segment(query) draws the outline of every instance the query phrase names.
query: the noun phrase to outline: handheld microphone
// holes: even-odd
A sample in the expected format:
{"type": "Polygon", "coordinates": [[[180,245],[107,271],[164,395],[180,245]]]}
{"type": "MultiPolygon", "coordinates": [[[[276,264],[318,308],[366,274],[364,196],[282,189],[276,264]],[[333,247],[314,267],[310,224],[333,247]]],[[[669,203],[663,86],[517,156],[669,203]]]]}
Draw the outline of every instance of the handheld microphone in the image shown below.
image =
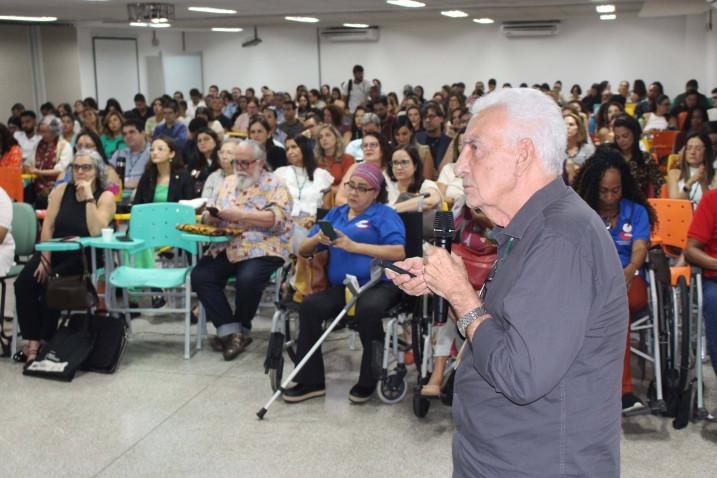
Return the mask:
{"type": "MultiPolygon", "coordinates": [[[[450,253],[452,241],[455,233],[455,227],[453,214],[449,211],[438,211],[436,214],[433,227],[433,234],[435,246],[445,249],[450,253]]],[[[448,314],[448,304],[445,298],[435,295],[433,305],[433,313],[434,323],[442,324],[446,323],[448,314]]]]}

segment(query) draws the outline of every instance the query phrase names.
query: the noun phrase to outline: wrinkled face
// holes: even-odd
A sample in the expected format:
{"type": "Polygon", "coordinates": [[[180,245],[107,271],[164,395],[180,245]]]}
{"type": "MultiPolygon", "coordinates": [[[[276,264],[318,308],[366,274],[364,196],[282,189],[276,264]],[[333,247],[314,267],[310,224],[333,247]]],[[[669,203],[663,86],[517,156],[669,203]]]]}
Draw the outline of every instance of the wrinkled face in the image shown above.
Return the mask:
{"type": "Polygon", "coordinates": [[[243,144],[241,144],[235,149],[234,166],[234,172],[240,180],[243,178],[258,178],[264,163],[254,157],[254,151],[252,146],[243,144]]]}
{"type": "Polygon", "coordinates": [[[685,149],[685,157],[688,164],[692,167],[698,167],[704,163],[705,147],[701,140],[697,137],[692,137],[687,143],[685,149]]]}
{"type": "Polygon", "coordinates": [[[287,160],[291,165],[299,167],[303,167],[303,154],[300,148],[294,139],[287,139],[285,144],[287,160]]]}
{"type": "Polygon", "coordinates": [[[567,138],[576,138],[578,134],[578,129],[579,127],[575,119],[569,116],[565,116],[564,119],[567,131],[567,138]]]}
{"type": "Polygon", "coordinates": [[[357,212],[362,212],[368,208],[376,199],[379,193],[376,189],[372,188],[364,178],[357,176],[352,176],[348,182],[345,185],[348,195],[347,202],[352,211],[357,212]]]}
{"type": "Polygon", "coordinates": [[[80,135],[76,140],[75,146],[77,151],[85,149],[92,150],[97,150],[97,147],[91,137],[85,134],[86,135],[80,135]]]}
{"type": "Polygon", "coordinates": [[[232,141],[227,141],[222,144],[218,154],[219,158],[220,166],[225,173],[229,174],[233,174],[233,163],[236,151],[238,144],[232,141]]]}
{"type": "Polygon", "coordinates": [[[371,162],[381,166],[382,156],[379,140],[374,136],[367,136],[363,138],[361,147],[363,152],[364,157],[364,161],[371,162]]]}
{"type": "Polygon", "coordinates": [[[600,182],[598,191],[599,207],[611,209],[617,207],[622,197],[622,180],[620,172],[617,169],[611,168],[606,170],[600,182]]]}
{"type": "Polygon", "coordinates": [[[266,144],[268,137],[268,132],[264,126],[260,122],[255,122],[250,126],[249,131],[249,138],[263,145],[266,144]]]}
{"type": "Polygon", "coordinates": [[[170,162],[175,155],[175,152],[171,150],[169,146],[166,142],[161,139],[157,139],[153,141],[151,146],[150,155],[151,161],[155,164],[160,164],[170,162]]]}
{"type": "Polygon", "coordinates": [[[334,154],[337,143],[337,139],[333,132],[328,127],[320,131],[318,139],[320,146],[326,154],[334,154]]]}
{"type": "Polygon", "coordinates": [[[634,143],[635,139],[632,133],[628,128],[624,127],[615,127],[614,130],[614,140],[615,142],[623,153],[626,153],[630,151],[634,143]]]}
{"type": "Polygon", "coordinates": [[[500,108],[494,108],[484,110],[470,120],[464,136],[460,155],[455,167],[457,176],[462,177],[467,203],[472,208],[481,208],[490,218],[492,209],[500,208],[516,187],[518,179],[517,148],[507,144],[505,136],[508,126],[505,112],[500,108]]]}
{"type": "Polygon", "coordinates": [[[412,180],[416,169],[410,155],[405,150],[399,150],[394,152],[391,162],[392,172],[398,181],[412,180]]]}
{"type": "Polygon", "coordinates": [[[205,133],[198,134],[196,139],[197,147],[201,154],[207,156],[211,154],[216,146],[216,142],[209,134],[205,133]]]}
{"type": "Polygon", "coordinates": [[[84,156],[79,156],[74,159],[71,166],[74,183],[81,181],[89,181],[91,182],[95,180],[97,176],[97,172],[94,163],[90,157],[84,156]]]}
{"type": "Polygon", "coordinates": [[[411,140],[411,135],[412,137],[411,130],[405,126],[401,126],[395,133],[395,139],[398,145],[406,145],[410,144],[411,140]]]}

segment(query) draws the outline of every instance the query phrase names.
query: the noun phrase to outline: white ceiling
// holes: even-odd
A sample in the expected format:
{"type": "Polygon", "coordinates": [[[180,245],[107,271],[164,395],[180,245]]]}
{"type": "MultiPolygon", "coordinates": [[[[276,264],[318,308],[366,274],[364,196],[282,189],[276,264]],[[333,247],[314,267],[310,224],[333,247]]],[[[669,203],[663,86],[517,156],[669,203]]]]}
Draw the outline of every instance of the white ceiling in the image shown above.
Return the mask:
{"type": "MultiPolygon", "coordinates": [[[[508,20],[563,19],[574,17],[595,16],[595,5],[609,2],[615,4],[618,14],[657,16],[696,13],[689,10],[706,10],[706,2],[702,0],[490,0],[483,1],[453,0],[442,1],[424,0],[426,8],[410,9],[389,5],[383,0],[177,0],[169,2],[174,4],[176,19],[173,23],[173,28],[188,29],[200,29],[216,26],[228,26],[247,27],[254,25],[286,24],[285,15],[310,15],[320,18],[319,26],[335,26],[345,22],[377,24],[433,18],[445,21],[456,21],[439,15],[439,11],[449,9],[460,9],[469,13],[469,17],[458,21],[468,21],[476,17],[491,17],[497,21],[508,20]],[[220,15],[190,12],[186,9],[190,6],[207,6],[239,10],[236,15],[220,15]]],[[[93,1],[87,0],[0,0],[0,11],[5,15],[42,15],[58,17],[60,22],[117,25],[127,23],[126,0],[93,1]]]]}

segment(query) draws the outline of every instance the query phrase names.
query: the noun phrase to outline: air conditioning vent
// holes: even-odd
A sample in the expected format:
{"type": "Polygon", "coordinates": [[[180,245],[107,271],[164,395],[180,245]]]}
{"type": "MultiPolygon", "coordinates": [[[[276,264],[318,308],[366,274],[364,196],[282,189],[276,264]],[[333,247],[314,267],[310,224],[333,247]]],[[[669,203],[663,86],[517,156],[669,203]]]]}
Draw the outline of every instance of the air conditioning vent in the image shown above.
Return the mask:
{"type": "Polygon", "coordinates": [[[559,20],[549,20],[547,21],[516,21],[504,22],[501,26],[501,31],[507,38],[512,38],[540,37],[557,35],[559,31],[559,20]]]}
{"type": "Polygon", "coordinates": [[[325,28],[320,30],[321,40],[329,42],[375,42],[379,40],[379,27],[357,28],[333,27],[331,28],[325,28]]]}

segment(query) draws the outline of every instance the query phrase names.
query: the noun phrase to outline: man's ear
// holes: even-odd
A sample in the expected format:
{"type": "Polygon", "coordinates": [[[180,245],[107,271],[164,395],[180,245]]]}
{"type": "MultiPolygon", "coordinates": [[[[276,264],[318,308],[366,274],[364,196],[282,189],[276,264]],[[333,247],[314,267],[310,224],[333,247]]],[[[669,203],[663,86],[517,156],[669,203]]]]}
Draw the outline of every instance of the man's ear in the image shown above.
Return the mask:
{"type": "Polygon", "coordinates": [[[517,148],[517,157],[516,161],[517,165],[516,172],[516,176],[522,176],[531,164],[532,160],[536,159],[534,146],[532,140],[528,138],[523,138],[518,141],[517,148]]]}

